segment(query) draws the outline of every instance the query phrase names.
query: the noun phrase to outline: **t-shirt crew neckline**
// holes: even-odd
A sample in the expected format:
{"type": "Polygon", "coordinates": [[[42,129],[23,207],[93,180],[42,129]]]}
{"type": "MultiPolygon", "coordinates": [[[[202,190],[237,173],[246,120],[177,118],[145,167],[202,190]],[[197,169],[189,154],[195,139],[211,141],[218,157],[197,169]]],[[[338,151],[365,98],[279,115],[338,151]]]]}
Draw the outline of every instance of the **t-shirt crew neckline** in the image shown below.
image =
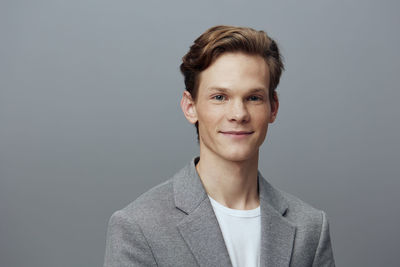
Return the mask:
{"type": "Polygon", "coordinates": [[[248,210],[244,210],[232,209],[225,206],[221,204],[208,195],[209,198],[213,206],[220,211],[228,215],[236,217],[248,217],[246,218],[256,217],[260,216],[260,206],[256,207],[258,208],[248,210]]]}

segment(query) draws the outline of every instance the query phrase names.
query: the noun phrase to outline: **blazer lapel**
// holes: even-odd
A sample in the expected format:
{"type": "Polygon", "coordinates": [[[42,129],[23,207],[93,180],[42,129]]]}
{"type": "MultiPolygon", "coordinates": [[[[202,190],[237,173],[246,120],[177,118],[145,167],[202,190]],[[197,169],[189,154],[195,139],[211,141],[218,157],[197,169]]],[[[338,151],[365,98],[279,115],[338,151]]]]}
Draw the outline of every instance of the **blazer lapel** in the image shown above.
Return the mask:
{"type": "MultiPolygon", "coordinates": [[[[195,165],[199,159],[198,157],[193,159],[189,164],[174,176],[174,195],[176,208],[187,214],[177,225],[178,230],[195,257],[200,266],[232,266],[229,255],[224,241],[223,236],[213,209],[200,178],[196,170],[195,165]]],[[[261,267],[285,266],[289,266],[293,247],[296,229],[284,216],[287,210],[288,206],[281,193],[270,185],[262,176],[258,171],[258,181],[260,198],[261,220],[261,267]]]]}
{"type": "Polygon", "coordinates": [[[232,266],[228,252],[216,217],[211,204],[195,168],[198,158],[194,158],[189,165],[188,165],[174,176],[174,191],[176,207],[188,215],[178,223],[177,228],[198,262],[199,266],[232,266]]]}
{"type": "Polygon", "coordinates": [[[261,244],[261,267],[282,266],[289,266],[293,247],[296,228],[288,221],[284,217],[284,215],[287,210],[288,206],[286,202],[283,198],[280,192],[275,189],[264,179],[260,173],[258,173],[258,179],[260,198],[261,220],[262,229],[261,244]]]}

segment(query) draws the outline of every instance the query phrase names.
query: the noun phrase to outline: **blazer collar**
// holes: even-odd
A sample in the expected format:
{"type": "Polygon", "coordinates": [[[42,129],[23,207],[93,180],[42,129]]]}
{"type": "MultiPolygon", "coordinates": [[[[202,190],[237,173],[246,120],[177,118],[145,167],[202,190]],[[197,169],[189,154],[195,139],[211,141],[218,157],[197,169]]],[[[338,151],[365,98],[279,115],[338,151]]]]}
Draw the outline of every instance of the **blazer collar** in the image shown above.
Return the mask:
{"type": "Polygon", "coordinates": [[[258,174],[258,178],[260,197],[261,221],[261,257],[260,255],[261,266],[289,266],[293,247],[296,230],[296,227],[291,224],[285,217],[288,210],[288,205],[281,192],[271,186],[263,177],[259,171],[258,174]]]}
{"type": "Polygon", "coordinates": [[[187,214],[191,213],[207,196],[206,192],[200,178],[198,174],[195,166],[199,160],[199,157],[195,157],[190,162],[173,177],[174,191],[174,196],[176,207],[181,210],[187,214]]]}
{"type": "MultiPolygon", "coordinates": [[[[226,246],[216,217],[209,199],[195,167],[200,157],[196,157],[173,177],[174,198],[176,207],[188,215],[184,219],[180,221],[177,227],[183,238],[191,250],[200,266],[232,266],[226,246]]],[[[272,187],[263,177],[258,171],[258,181],[260,198],[261,220],[261,266],[289,266],[295,233],[295,227],[288,221],[284,217],[288,209],[288,205],[281,192],[272,187]]]]}

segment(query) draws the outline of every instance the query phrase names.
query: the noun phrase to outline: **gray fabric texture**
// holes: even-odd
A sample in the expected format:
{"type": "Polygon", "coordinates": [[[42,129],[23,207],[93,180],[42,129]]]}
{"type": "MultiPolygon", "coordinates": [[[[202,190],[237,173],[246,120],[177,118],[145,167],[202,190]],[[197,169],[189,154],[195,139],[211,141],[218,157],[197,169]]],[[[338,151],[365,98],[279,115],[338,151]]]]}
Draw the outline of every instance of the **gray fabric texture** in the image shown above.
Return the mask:
{"type": "MultiPolygon", "coordinates": [[[[223,237],[209,199],[196,170],[195,165],[200,158],[193,158],[191,162],[170,179],[148,191],[124,208],[114,213],[111,217],[108,226],[104,267],[147,266],[232,266],[223,237]]],[[[331,245],[328,220],[325,213],[312,207],[295,197],[271,186],[262,176],[259,171],[258,178],[260,197],[261,221],[261,267],[294,266],[298,267],[313,266],[335,266],[331,245]]]]}

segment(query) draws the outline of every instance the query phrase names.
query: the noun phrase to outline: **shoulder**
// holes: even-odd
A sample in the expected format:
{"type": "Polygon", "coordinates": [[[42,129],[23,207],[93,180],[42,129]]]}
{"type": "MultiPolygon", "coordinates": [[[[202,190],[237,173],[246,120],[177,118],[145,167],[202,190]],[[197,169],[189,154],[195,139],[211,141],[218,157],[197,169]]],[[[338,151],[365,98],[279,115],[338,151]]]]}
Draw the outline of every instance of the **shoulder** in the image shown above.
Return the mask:
{"type": "Polygon", "coordinates": [[[283,195],[285,199],[288,204],[288,216],[294,216],[299,220],[320,220],[323,212],[322,210],[316,208],[310,204],[291,194],[280,190],[281,194],[283,195]]]}
{"type": "MultiPolygon", "coordinates": [[[[137,224],[145,233],[148,230],[171,227],[181,220],[185,214],[182,210],[179,209],[178,204],[182,198],[179,197],[189,192],[189,196],[185,195],[183,198],[184,202],[190,202],[191,193],[194,190],[193,183],[188,182],[196,179],[193,174],[194,166],[194,159],[192,159],[189,164],[188,164],[164,182],[152,188],[138,197],[138,198],[113,214],[111,220],[115,217],[124,219],[127,223],[137,224]]],[[[199,187],[201,183],[199,183],[194,185],[199,187]]]]}
{"type": "Polygon", "coordinates": [[[274,189],[276,193],[281,197],[281,201],[285,203],[286,207],[285,213],[283,215],[284,219],[296,228],[296,240],[293,255],[296,257],[303,257],[305,251],[311,255],[313,255],[313,262],[312,266],[335,266],[333,258],[332,247],[330,237],[329,222],[326,213],[322,210],[316,208],[293,195],[278,189],[274,189]]]}
{"type": "Polygon", "coordinates": [[[271,206],[288,221],[295,226],[312,225],[320,225],[323,219],[324,212],[316,208],[297,197],[280,189],[272,185],[259,173],[260,199],[266,204],[271,206]]]}
{"type": "Polygon", "coordinates": [[[291,223],[296,226],[301,228],[305,227],[309,228],[310,227],[316,230],[320,228],[324,222],[324,220],[327,220],[326,215],[324,211],[317,208],[297,197],[289,193],[275,187],[271,186],[273,193],[276,197],[280,203],[280,205],[285,207],[284,217],[291,223]]]}
{"type": "Polygon", "coordinates": [[[151,233],[155,230],[159,229],[160,218],[162,218],[163,211],[167,210],[171,201],[168,192],[170,192],[170,182],[169,180],[159,185],[154,187],[123,208],[113,213],[109,220],[108,225],[106,241],[105,266],[131,266],[132,264],[136,266],[156,266],[153,249],[154,245],[151,241],[151,233]]]}
{"type": "Polygon", "coordinates": [[[122,217],[130,221],[145,225],[152,221],[159,220],[156,218],[161,218],[167,213],[169,213],[175,209],[174,199],[173,192],[173,183],[172,179],[168,179],[168,180],[150,189],[141,195],[136,199],[124,207],[114,213],[111,217],[122,217]]]}

